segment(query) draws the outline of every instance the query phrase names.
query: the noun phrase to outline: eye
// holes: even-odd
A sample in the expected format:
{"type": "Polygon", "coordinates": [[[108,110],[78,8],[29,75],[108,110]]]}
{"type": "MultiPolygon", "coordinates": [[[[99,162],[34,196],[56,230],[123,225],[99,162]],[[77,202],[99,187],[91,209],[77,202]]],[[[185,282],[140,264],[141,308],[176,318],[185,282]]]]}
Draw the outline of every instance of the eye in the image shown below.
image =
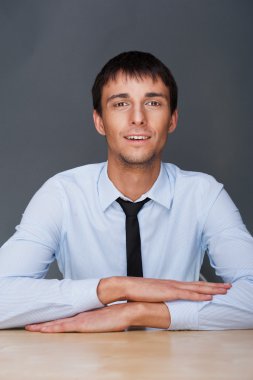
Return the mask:
{"type": "Polygon", "coordinates": [[[162,104],[160,102],[153,100],[151,101],[146,102],[146,105],[154,107],[158,107],[162,104]]]}
{"type": "Polygon", "coordinates": [[[121,101],[123,102],[118,102],[113,104],[113,107],[117,108],[124,107],[128,105],[128,103],[121,101]]]}

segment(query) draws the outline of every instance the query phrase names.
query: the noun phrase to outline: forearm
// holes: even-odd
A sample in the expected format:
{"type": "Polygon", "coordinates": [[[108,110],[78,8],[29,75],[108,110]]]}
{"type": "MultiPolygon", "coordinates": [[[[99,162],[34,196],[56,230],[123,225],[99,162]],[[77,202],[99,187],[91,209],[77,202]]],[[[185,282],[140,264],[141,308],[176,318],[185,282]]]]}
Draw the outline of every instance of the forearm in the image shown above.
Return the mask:
{"type": "Polygon", "coordinates": [[[175,330],[215,330],[238,329],[253,329],[253,281],[246,279],[242,279],[237,281],[236,281],[226,295],[218,295],[214,296],[212,301],[208,302],[196,302],[182,301],[166,302],[171,315],[171,322],[170,329],[175,330]]]}
{"type": "Polygon", "coordinates": [[[243,279],[243,278],[236,281],[226,296],[222,297],[214,297],[213,301],[201,307],[199,311],[199,330],[214,330],[237,329],[253,329],[253,283],[252,279],[243,279]]]}
{"type": "Polygon", "coordinates": [[[82,280],[78,281],[68,280],[52,280],[25,278],[0,278],[0,329],[21,327],[27,324],[52,320],[71,316],[84,311],[104,306],[100,302],[97,297],[96,291],[98,280],[82,280]]]}

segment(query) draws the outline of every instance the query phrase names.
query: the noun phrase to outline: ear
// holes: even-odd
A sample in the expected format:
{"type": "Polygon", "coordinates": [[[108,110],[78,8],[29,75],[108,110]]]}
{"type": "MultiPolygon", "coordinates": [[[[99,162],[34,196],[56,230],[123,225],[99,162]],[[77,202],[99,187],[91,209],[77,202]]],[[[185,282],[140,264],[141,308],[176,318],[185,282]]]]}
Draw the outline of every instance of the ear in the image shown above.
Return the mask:
{"type": "Polygon", "coordinates": [[[176,109],[171,116],[171,119],[169,124],[168,133],[172,133],[176,129],[178,120],[178,110],[176,109]]]}
{"type": "Polygon", "coordinates": [[[93,118],[95,127],[98,133],[104,136],[106,135],[104,126],[102,118],[97,112],[95,109],[93,112],[93,118]]]}

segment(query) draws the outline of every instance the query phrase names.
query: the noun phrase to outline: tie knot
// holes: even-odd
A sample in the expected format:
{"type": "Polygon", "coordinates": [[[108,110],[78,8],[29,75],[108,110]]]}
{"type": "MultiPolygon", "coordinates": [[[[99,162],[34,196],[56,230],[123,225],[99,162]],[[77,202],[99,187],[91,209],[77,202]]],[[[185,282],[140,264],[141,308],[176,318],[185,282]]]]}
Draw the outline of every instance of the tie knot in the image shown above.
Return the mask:
{"type": "Polygon", "coordinates": [[[147,198],[142,201],[134,203],[134,202],[123,200],[122,198],[118,198],[117,201],[119,203],[123,210],[126,215],[126,216],[135,217],[136,217],[139,211],[140,211],[144,204],[150,200],[151,199],[147,198]]]}

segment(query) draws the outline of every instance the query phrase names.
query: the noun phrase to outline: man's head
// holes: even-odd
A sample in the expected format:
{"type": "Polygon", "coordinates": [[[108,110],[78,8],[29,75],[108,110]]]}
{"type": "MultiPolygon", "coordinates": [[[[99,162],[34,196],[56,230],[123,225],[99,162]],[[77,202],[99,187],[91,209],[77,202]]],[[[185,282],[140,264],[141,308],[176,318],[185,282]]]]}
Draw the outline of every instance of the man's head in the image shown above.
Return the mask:
{"type": "Polygon", "coordinates": [[[177,107],[177,93],[178,93],[176,81],[168,68],[158,59],[150,53],[135,51],[130,51],[119,54],[108,61],[96,77],[92,90],[93,103],[93,107],[101,117],[102,113],[102,106],[101,102],[103,87],[111,80],[115,80],[117,74],[121,72],[127,76],[127,77],[141,79],[144,77],[151,77],[155,82],[159,77],[169,90],[170,102],[170,108],[172,115],[177,107]]]}
{"type": "Polygon", "coordinates": [[[93,114],[95,126],[98,132],[106,137],[108,148],[108,160],[110,167],[124,164],[131,168],[150,167],[151,164],[160,167],[161,154],[167,141],[168,133],[172,133],[175,129],[177,124],[177,87],[174,79],[168,68],[157,59],[149,53],[135,52],[128,52],[119,55],[108,62],[97,76],[93,88],[93,94],[94,110],[93,114]]]}

